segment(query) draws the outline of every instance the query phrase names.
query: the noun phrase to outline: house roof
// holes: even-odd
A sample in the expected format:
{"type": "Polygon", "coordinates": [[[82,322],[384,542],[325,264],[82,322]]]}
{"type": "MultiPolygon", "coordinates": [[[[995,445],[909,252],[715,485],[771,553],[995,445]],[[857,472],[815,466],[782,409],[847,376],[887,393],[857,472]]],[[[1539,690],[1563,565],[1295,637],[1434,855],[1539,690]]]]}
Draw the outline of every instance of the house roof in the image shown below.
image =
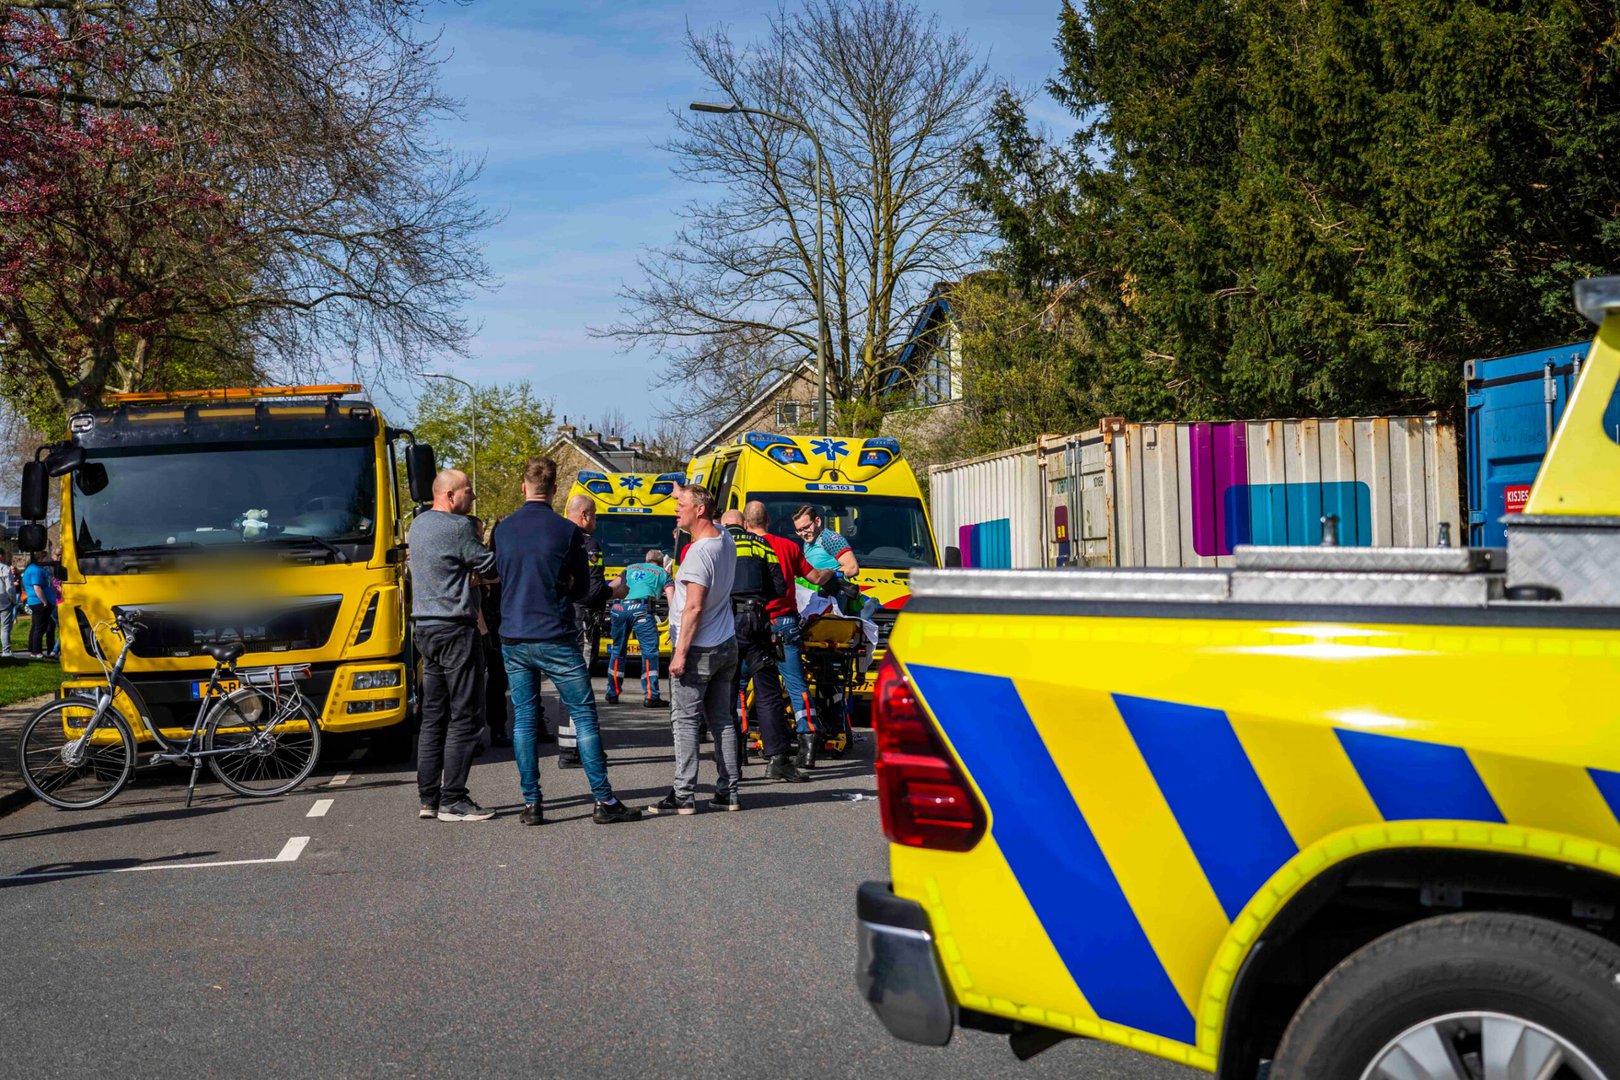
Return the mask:
{"type": "Polygon", "coordinates": [[[692,452],[694,456],[703,453],[724,442],[761,403],[768,400],[788,386],[800,373],[815,373],[815,362],[807,359],[798,366],[784,373],[767,385],[735,412],[729,416],[696,443],[692,452]]]}
{"type": "Polygon", "coordinates": [[[922,308],[894,367],[884,379],[881,393],[887,393],[895,388],[904,374],[919,358],[919,349],[932,348],[929,332],[933,327],[949,321],[951,309],[947,293],[954,283],[940,282],[932,288],[929,299],[922,308]]]}
{"type": "Polygon", "coordinates": [[[563,426],[547,452],[554,453],[562,444],[571,447],[599,471],[611,473],[657,471],[655,458],[644,450],[635,448],[621,437],[601,436],[594,432],[579,432],[571,426],[563,426]]]}

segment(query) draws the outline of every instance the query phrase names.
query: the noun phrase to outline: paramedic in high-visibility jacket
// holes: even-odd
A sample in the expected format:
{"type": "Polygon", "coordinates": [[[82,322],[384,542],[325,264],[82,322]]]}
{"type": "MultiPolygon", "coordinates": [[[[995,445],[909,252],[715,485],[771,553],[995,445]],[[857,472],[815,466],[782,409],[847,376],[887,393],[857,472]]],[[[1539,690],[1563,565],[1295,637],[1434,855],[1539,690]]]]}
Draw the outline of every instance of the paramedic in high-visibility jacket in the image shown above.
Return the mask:
{"type": "Polygon", "coordinates": [[[627,593],[610,607],[611,645],[608,663],[607,704],[617,704],[620,697],[629,636],[634,631],[642,658],[643,706],[649,708],[665,707],[666,703],[659,691],[659,634],[654,604],[661,595],[667,600],[673,595],[674,582],[664,565],[662,552],[655,548],[646,552],[646,561],[626,567],[621,578],[627,593]]]}
{"type": "Polygon", "coordinates": [[[721,521],[734,540],[737,556],[735,577],[731,595],[738,651],[736,682],[739,713],[745,707],[748,682],[753,681],[755,712],[767,761],[766,779],[784,782],[806,782],[809,778],[795,766],[790,753],[782,692],[768,604],[790,594],[794,584],[785,578],[775,551],[764,539],[745,530],[743,515],[734,509],[726,511],[721,521]]]}

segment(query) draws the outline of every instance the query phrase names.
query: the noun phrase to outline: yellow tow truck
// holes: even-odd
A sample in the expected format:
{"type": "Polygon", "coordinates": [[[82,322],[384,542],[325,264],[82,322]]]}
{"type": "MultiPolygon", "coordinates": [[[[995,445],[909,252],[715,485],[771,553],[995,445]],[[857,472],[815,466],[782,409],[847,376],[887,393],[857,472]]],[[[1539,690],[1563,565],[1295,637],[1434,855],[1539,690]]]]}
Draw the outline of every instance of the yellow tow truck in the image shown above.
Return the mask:
{"type": "Polygon", "coordinates": [[[877,776],[892,879],[860,886],[858,987],[891,1033],[906,1040],[944,1046],[957,1026],[1006,1034],[1021,1058],[1072,1035],[1106,1040],[1237,1080],[1620,1080],[1620,504],[1620,277],[1577,284],[1577,307],[1601,327],[1524,512],[1508,518],[1506,549],[1240,548],[1229,570],[918,571],[876,687],[877,776]]]}
{"type": "MultiPolygon", "coordinates": [[[[153,728],[182,739],[198,711],[213,663],[208,647],[240,640],[246,646],[241,668],[275,665],[296,674],[327,732],[380,731],[401,751],[409,750],[414,689],[409,638],[404,506],[396,481],[396,444],[403,447],[411,491],[418,502],[431,500],[433,451],[403,430],[388,427],[373,404],[355,396],[362,387],[346,384],[111,395],[106,407],[72,416],[67,440],[49,445],[23,469],[23,517],[43,519],[52,475],[61,478],[61,695],[87,693],[105,682],[95,651],[115,657],[123,643],[111,629],[116,616],[131,615],[143,624],[114,700],[142,739],[153,728]]],[[[43,529],[24,525],[23,547],[43,546],[43,529]]]]}

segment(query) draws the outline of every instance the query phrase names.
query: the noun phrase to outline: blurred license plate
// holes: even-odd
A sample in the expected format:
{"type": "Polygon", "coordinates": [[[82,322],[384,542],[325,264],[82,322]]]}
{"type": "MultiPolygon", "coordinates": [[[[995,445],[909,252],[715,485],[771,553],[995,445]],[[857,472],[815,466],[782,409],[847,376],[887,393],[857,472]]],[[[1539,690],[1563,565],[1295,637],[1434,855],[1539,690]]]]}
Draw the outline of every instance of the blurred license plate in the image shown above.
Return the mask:
{"type": "MultiPolygon", "coordinates": [[[[220,680],[217,684],[217,694],[228,694],[240,688],[241,683],[237,680],[220,680]]],[[[196,700],[201,699],[208,690],[209,682],[205,680],[191,683],[191,699],[196,700]]]]}

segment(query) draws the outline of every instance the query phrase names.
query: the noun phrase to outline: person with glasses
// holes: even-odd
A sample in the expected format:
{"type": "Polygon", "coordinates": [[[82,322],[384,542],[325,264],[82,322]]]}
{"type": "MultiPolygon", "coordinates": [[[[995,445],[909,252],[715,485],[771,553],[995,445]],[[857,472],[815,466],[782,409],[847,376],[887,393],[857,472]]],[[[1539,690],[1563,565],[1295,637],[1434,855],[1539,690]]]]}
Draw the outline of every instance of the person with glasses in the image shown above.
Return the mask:
{"type": "Polygon", "coordinates": [[[804,504],[793,511],[792,519],[795,533],[800,537],[807,560],[813,568],[836,571],[847,579],[858,573],[860,568],[857,557],[847,539],[837,532],[824,527],[820,510],[816,505],[804,504]]]}

